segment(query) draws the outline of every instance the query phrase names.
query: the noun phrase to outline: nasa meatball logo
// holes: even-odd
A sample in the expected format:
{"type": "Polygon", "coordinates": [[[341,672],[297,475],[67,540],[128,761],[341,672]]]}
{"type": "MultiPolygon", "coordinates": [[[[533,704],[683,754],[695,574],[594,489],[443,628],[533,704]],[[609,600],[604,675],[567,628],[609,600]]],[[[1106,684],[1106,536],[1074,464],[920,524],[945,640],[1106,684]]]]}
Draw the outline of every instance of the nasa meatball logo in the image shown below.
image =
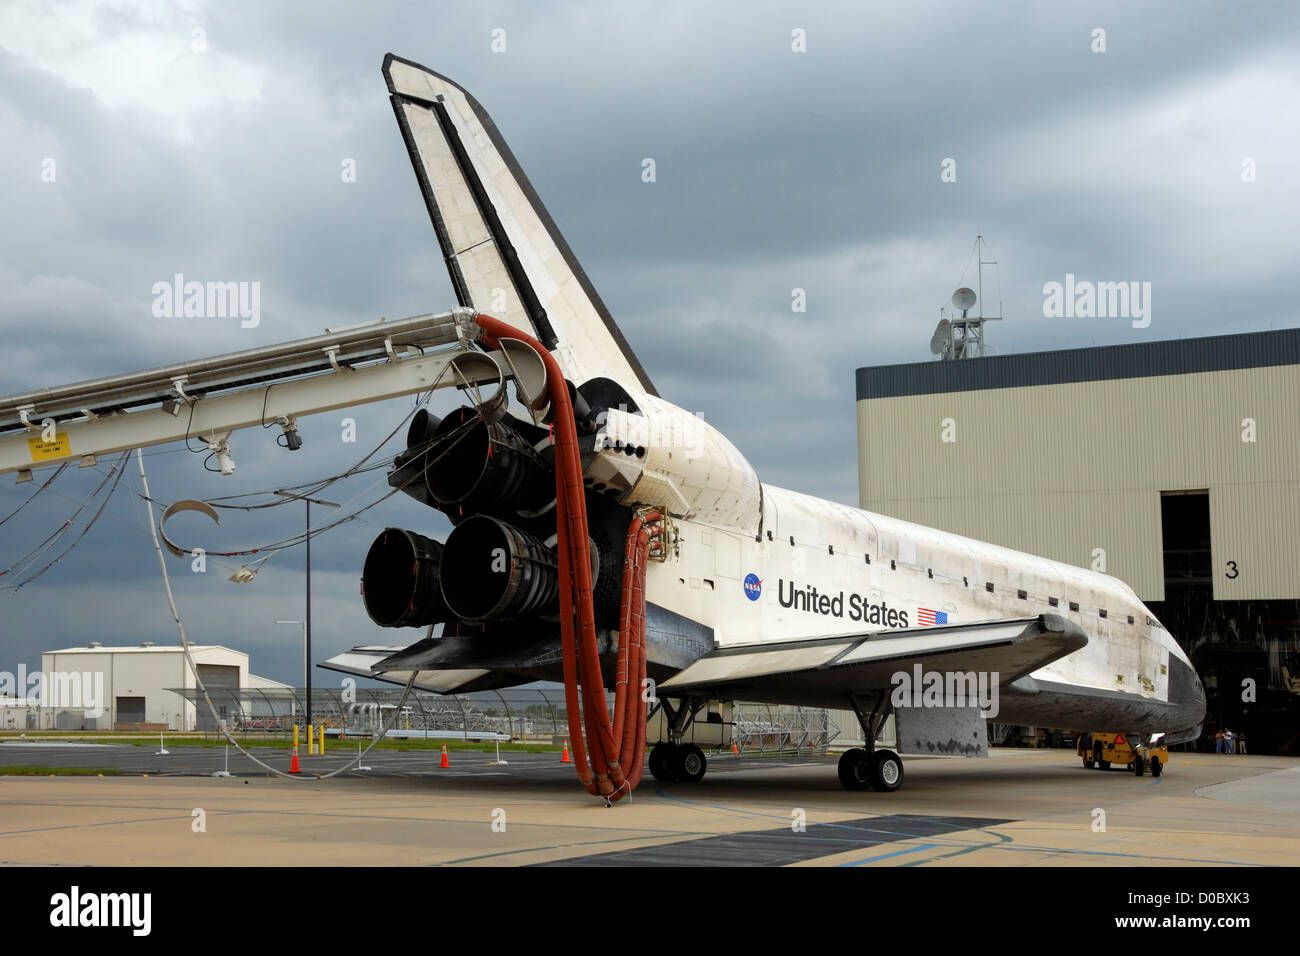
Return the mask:
{"type": "Polygon", "coordinates": [[[756,601],[760,599],[762,588],[762,582],[755,573],[750,573],[746,577],[743,583],[746,596],[752,601],[756,601]]]}

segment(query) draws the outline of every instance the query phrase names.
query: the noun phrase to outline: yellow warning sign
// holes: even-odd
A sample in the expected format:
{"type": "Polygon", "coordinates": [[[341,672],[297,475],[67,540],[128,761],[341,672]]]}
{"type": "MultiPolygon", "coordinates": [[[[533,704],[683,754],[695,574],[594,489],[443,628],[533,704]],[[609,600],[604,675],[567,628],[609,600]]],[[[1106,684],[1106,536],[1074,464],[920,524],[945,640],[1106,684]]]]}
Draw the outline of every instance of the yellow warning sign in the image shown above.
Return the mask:
{"type": "Polygon", "coordinates": [[[41,438],[29,438],[28,442],[32,461],[36,462],[66,457],[71,454],[70,442],[66,433],[56,433],[54,441],[45,441],[41,438]]]}

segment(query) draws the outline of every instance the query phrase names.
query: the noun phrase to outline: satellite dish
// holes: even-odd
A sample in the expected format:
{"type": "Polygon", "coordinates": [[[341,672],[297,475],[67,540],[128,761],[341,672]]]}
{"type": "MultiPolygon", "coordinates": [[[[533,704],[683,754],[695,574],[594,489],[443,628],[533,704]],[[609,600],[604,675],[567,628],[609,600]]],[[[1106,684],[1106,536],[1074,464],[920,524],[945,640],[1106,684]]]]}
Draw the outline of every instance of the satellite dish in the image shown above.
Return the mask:
{"type": "Polygon", "coordinates": [[[958,289],[953,293],[951,301],[954,307],[964,313],[974,306],[976,299],[976,295],[974,291],[969,288],[963,287],[958,289]]]}
{"type": "Polygon", "coordinates": [[[930,345],[930,349],[933,354],[938,355],[943,353],[951,339],[952,331],[950,322],[946,318],[940,320],[932,337],[930,345]]]}

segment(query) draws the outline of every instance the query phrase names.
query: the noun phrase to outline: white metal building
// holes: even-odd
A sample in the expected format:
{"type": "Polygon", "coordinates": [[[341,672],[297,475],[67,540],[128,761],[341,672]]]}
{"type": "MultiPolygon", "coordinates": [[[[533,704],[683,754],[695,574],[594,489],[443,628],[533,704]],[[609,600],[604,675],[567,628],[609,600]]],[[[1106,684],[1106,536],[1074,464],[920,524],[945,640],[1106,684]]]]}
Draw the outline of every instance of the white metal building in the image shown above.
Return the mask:
{"type": "MultiPolygon", "coordinates": [[[[127,730],[185,731],[199,729],[212,721],[172,688],[194,689],[195,683],[181,646],[157,646],[147,641],[131,647],[105,647],[98,643],[43,652],[40,678],[31,677],[14,698],[0,701],[0,729],[127,730]]],[[[250,689],[287,686],[249,673],[247,654],[216,644],[190,647],[201,678],[207,687],[250,689]]]]}

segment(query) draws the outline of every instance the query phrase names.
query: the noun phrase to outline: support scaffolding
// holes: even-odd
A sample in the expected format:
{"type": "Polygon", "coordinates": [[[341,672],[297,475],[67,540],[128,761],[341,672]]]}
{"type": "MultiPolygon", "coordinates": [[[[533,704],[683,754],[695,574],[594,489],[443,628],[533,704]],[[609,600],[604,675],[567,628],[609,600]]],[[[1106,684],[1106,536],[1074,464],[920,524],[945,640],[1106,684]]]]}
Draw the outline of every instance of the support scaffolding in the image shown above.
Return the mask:
{"type": "Polygon", "coordinates": [[[827,753],[830,742],[838,736],[839,729],[826,709],[821,709],[748,703],[736,703],[733,712],[735,738],[740,750],[747,753],[827,753]]]}

